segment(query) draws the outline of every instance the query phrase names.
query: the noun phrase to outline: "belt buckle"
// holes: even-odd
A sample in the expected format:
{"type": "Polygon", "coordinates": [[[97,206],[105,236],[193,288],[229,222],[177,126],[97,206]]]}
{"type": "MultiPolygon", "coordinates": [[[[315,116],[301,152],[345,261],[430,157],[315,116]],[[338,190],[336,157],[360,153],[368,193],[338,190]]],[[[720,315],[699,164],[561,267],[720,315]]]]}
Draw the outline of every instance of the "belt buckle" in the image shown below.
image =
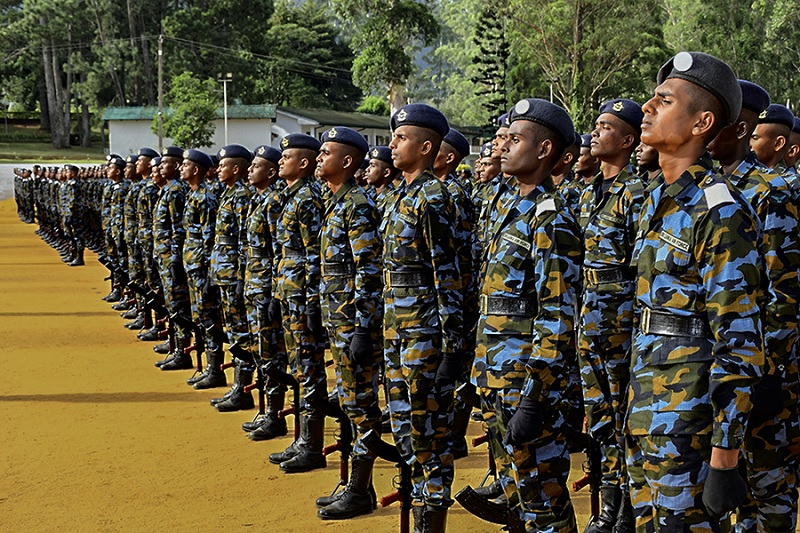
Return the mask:
{"type": "Polygon", "coordinates": [[[645,307],[642,311],[640,318],[640,329],[643,334],[649,334],[650,328],[651,311],[650,308],[645,307]]]}
{"type": "Polygon", "coordinates": [[[391,282],[390,270],[384,270],[384,283],[387,288],[391,288],[392,287],[391,282]]]}
{"type": "Polygon", "coordinates": [[[487,315],[488,313],[488,296],[483,294],[481,296],[480,294],[479,305],[479,311],[481,315],[487,315]]]}
{"type": "Polygon", "coordinates": [[[590,268],[586,270],[586,272],[587,282],[591,285],[596,285],[598,284],[597,279],[597,274],[596,269],[592,268],[590,268]]]}

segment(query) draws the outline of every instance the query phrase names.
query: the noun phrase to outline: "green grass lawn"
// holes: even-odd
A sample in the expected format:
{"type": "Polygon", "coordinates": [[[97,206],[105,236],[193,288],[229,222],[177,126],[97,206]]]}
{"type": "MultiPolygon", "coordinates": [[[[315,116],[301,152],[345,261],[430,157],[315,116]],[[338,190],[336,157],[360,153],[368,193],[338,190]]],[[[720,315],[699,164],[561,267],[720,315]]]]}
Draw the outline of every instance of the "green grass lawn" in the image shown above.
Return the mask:
{"type": "Polygon", "coordinates": [[[16,143],[0,143],[0,163],[35,163],[43,161],[63,162],[68,161],[73,162],[100,163],[105,161],[104,149],[99,146],[91,148],[74,147],[67,149],[54,149],[51,143],[22,142],[16,143]]]}

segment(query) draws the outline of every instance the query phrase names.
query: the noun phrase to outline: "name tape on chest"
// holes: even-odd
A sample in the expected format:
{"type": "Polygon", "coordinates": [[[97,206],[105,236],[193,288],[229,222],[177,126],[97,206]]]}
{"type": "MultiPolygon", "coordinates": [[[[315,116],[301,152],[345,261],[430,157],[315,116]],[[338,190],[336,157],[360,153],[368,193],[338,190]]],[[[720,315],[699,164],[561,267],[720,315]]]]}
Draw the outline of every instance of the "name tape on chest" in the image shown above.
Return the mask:
{"type": "Polygon", "coordinates": [[[520,238],[513,235],[508,234],[504,234],[503,237],[506,240],[520,247],[525,249],[527,251],[531,251],[531,244],[528,242],[520,238]]]}
{"type": "Polygon", "coordinates": [[[616,217],[605,213],[599,213],[598,218],[602,220],[617,226],[623,225],[626,221],[620,217],[616,217]]]}
{"type": "Polygon", "coordinates": [[[408,224],[413,226],[417,225],[418,219],[412,215],[403,213],[399,213],[397,218],[399,218],[408,224]]]}
{"type": "Polygon", "coordinates": [[[661,231],[659,234],[659,238],[663,241],[685,252],[689,252],[690,247],[689,243],[678,238],[665,231],[661,231]]]}

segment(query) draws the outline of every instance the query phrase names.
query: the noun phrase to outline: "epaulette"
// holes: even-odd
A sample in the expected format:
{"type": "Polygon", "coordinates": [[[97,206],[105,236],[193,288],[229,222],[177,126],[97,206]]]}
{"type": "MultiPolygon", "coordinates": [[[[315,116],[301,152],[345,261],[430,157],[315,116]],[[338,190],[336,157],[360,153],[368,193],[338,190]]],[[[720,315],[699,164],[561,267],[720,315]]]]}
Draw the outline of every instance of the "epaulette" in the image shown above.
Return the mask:
{"type": "Polygon", "coordinates": [[[703,191],[706,202],[709,209],[722,205],[732,203],[736,203],[726,183],[718,177],[711,179],[706,179],[703,183],[703,191]]]}
{"type": "Polygon", "coordinates": [[[551,212],[557,212],[557,206],[555,198],[553,196],[546,194],[541,194],[537,199],[536,209],[535,216],[539,217],[546,213],[551,212]]]}
{"type": "Polygon", "coordinates": [[[433,179],[429,179],[423,182],[422,187],[425,193],[425,197],[429,202],[437,199],[444,199],[445,196],[446,186],[435,177],[433,179]]]}
{"type": "Polygon", "coordinates": [[[351,191],[350,196],[353,202],[356,206],[364,204],[369,204],[369,199],[365,193],[359,191],[353,190],[355,191],[351,191]]]}

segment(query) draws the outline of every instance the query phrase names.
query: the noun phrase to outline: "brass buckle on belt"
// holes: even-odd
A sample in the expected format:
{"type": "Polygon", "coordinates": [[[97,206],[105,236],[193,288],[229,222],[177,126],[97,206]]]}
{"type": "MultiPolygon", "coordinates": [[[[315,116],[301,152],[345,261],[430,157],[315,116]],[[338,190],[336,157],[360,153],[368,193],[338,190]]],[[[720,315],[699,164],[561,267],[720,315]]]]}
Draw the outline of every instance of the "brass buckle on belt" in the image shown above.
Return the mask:
{"type": "Polygon", "coordinates": [[[650,308],[645,307],[642,310],[640,318],[640,329],[643,334],[648,334],[649,332],[650,326],[651,312],[650,308]]]}
{"type": "Polygon", "coordinates": [[[588,268],[587,270],[586,268],[586,276],[588,284],[593,285],[598,285],[597,277],[597,273],[596,269],[592,268],[588,268]]]}
{"type": "Polygon", "coordinates": [[[479,300],[479,311],[481,315],[487,315],[488,313],[488,296],[483,294],[481,294],[479,300]]]}

